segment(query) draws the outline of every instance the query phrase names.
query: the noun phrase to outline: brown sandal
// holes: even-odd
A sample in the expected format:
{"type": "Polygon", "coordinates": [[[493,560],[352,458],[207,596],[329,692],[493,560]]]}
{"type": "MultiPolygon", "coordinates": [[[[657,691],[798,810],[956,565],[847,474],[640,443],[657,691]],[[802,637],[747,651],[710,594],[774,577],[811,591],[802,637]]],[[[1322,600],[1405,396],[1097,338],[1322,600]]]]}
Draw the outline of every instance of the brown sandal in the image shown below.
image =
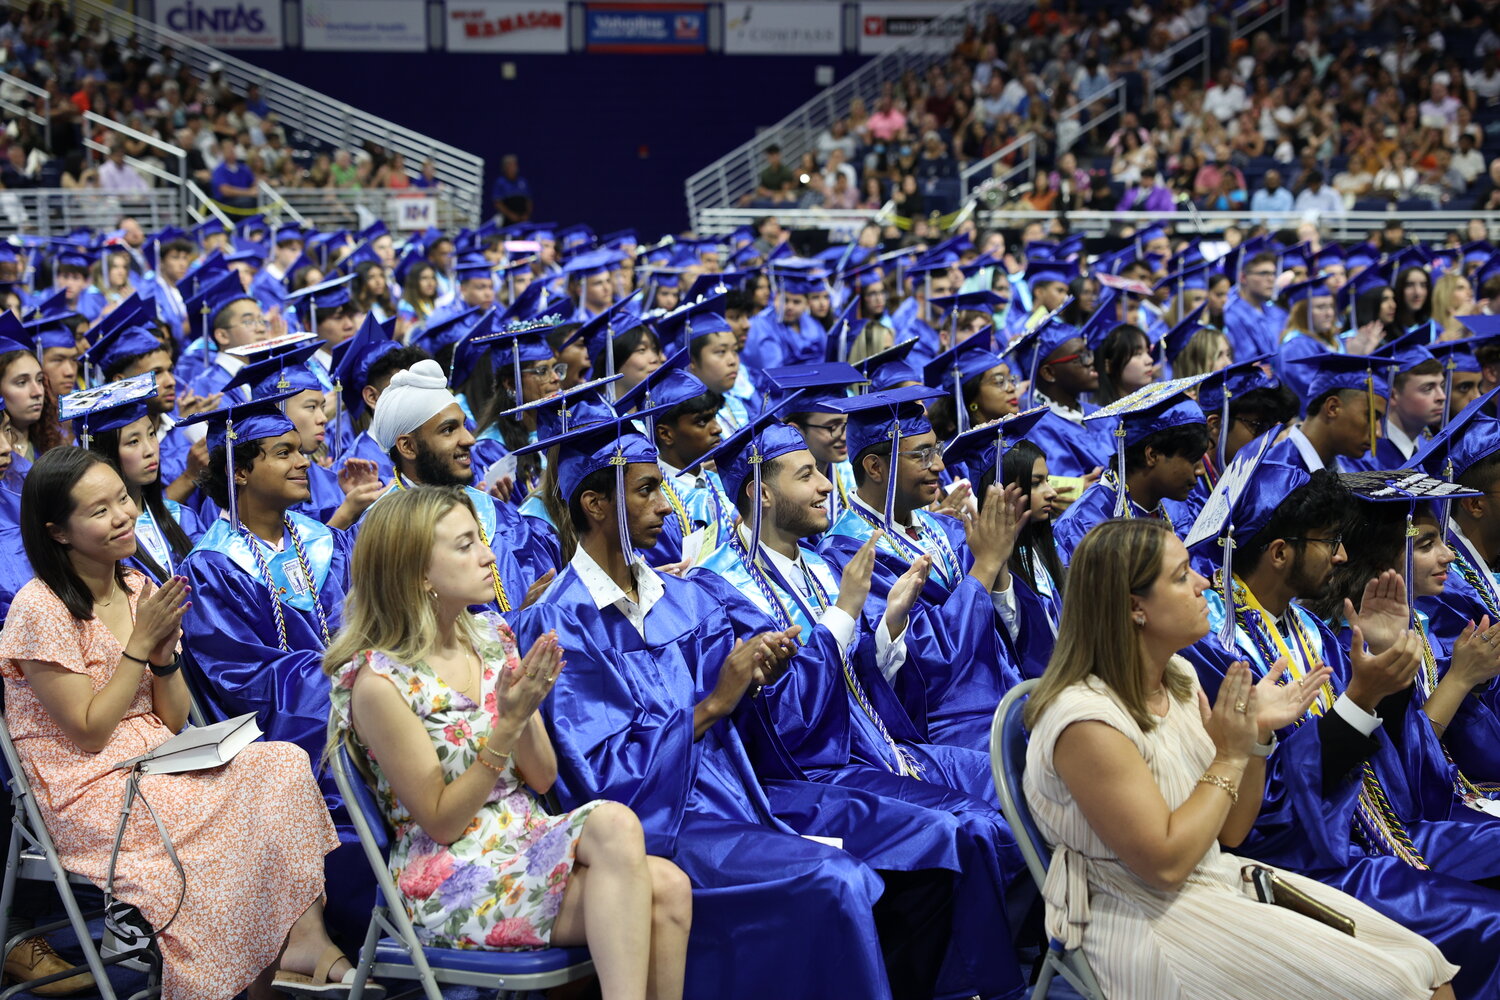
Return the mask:
{"type": "MultiPolygon", "coordinates": [[[[354,982],[356,971],[352,966],[339,981],[330,981],[328,975],[333,966],[341,959],[348,960],[337,946],[330,944],[319,959],[312,976],[285,970],[277,970],[273,979],[272,988],[297,996],[324,997],[344,996],[349,992],[354,982]]],[[[385,995],[385,989],[372,979],[367,979],[364,989],[364,996],[374,1000],[379,1000],[385,995]]]]}

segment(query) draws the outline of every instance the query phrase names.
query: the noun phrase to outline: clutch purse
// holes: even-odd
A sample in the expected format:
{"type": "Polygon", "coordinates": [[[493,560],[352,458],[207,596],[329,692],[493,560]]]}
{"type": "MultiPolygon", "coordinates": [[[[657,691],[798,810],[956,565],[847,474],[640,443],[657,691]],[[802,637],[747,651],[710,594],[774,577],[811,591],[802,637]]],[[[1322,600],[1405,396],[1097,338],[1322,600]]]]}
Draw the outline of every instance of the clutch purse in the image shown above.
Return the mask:
{"type": "Polygon", "coordinates": [[[1350,917],[1330,907],[1299,889],[1280,877],[1271,869],[1257,865],[1245,865],[1241,871],[1242,880],[1252,886],[1256,897],[1261,902],[1280,906],[1325,924],[1350,936],[1355,936],[1355,921],[1350,917]]]}

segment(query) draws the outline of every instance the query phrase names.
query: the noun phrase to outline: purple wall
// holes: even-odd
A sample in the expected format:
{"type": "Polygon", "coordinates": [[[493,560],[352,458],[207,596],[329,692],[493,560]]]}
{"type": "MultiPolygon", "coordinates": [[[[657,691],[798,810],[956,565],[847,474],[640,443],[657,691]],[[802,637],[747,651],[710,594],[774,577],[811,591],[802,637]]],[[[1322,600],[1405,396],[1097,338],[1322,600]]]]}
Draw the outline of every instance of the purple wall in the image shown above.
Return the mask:
{"type": "Polygon", "coordinates": [[[683,188],[685,179],[816,94],[815,66],[833,65],[840,80],[861,64],[859,56],[801,57],[583,55],[561,56],[285,52],[237,52],[242,57],[306,86],[484,157],[492,181],[503,153],[516,152],[533,187],[541,219],[563,223],[585,220],[599,232],[635,225],[646,239],[687,225],[683,188]],[[499,65],[508,60],[517,66],[516,80],[502,80],[499,65]]]}

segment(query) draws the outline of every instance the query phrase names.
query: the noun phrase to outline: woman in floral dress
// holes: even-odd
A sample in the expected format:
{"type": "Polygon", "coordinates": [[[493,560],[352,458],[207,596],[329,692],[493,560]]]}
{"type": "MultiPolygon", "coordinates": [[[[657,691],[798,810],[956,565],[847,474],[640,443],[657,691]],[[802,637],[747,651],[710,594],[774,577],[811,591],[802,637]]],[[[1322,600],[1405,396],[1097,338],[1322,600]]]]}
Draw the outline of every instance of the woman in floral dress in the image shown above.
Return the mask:
{"type": "Polygon", "coordinates": [[[666,860],[646,856],[640,822],[626,806],[597,800],[564,815],[549,815],[536,799],[556,780],[556,759],[538,708],[564,665],[556,636],[543,636],[522,658],[506,621],[494,612],[474,615],[467,609],[493,600],[493,552],[481,541],[474,511],[462,490],[423,486],[386,498],[365,516],[355,548],[343,628],[325,656],[325,667],[334,678],[331,740],[347,740],[370,767],[384,814],[396,833],[389,864],[420,940],[436,947],[516,949],[587,943],[605,998],[680,998],[690,915],[690,885],[682,872],[666,860]]]}

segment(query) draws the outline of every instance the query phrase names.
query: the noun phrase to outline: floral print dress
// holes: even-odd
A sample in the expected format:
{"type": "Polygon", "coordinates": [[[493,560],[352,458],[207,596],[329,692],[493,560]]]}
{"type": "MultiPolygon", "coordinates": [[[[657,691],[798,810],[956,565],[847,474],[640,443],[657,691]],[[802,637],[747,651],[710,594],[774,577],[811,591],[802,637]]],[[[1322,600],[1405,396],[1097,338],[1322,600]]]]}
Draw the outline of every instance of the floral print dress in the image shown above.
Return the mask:
{"type": "MultiPolygon", "coordinates": [[[[433,841],[418,825],[390,789],[378,761],[366,750],[382,811],[396,834],[389,860],[391,872],[419,940],[432,947],[516,950],[549,947],[552,930],[575,860],[576,844],[587,816],[599,802],[591,802],[563,815],[549,815],[507,760],[491,794],[461,838],[446,846],[433,841]]],[[[336,726],[352,733],[350,705],[353,683],[362,666],[387,679],[403,694],[433,741],[446,781],[451,782],[475,763],[485,735],[497,717],[493,687],[499,670],[517,667],[520,655],[510,629],[498,614],[489,612],[478,616],[485,702],[482,706],[448,685],[425,662],[404,665],[377,651],[365,651],[339,670],[331,696],[336,726]]]]}

